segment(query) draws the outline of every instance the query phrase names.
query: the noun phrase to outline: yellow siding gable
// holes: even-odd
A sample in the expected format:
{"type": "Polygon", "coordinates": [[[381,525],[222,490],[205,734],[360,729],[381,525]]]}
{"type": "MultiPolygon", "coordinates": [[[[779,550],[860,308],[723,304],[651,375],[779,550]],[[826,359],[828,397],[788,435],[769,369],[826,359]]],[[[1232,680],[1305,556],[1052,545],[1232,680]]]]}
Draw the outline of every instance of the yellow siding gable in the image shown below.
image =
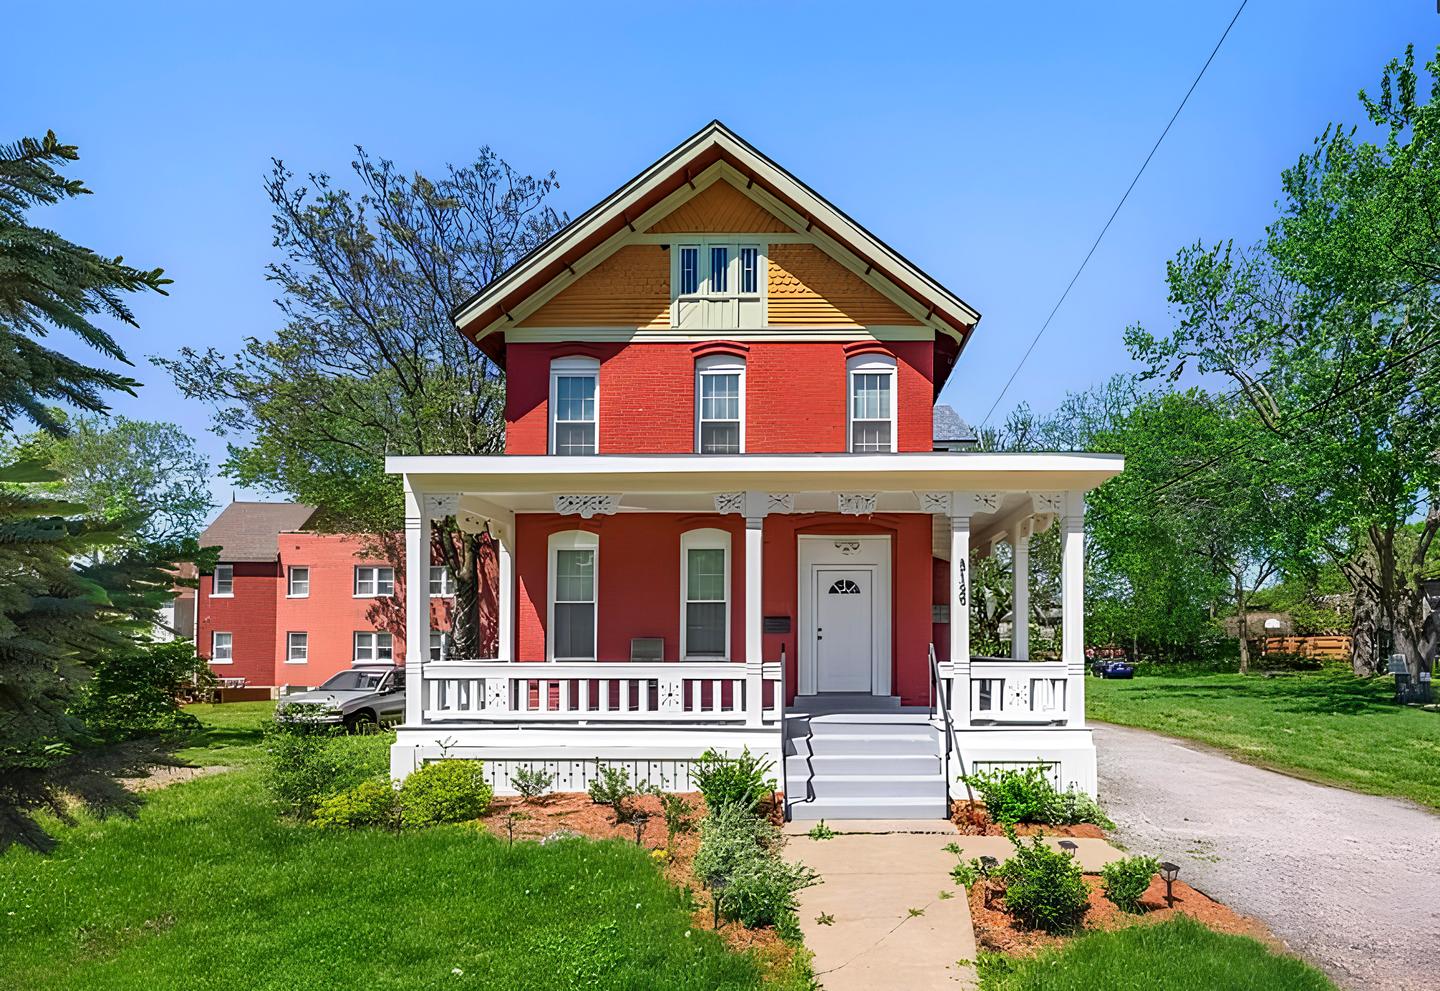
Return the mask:
{"type": "Polygon", "coordinates": [[[658,245],[630,245],[621,248],[519,323],[520,327],[575,327],[614,326],[648,328],[668,328],[671,324],[669,254],[658,245]]]}
{"type": "Polygon", "coordinates": [[[868,326],[872,325],[919,326],[918,321],[817,247],[809,244],[773,244],[769,246],[768,289],[768,313],[771,326],[868,326]]]}
{"type": "Polygon", "coordinates": [[[791,229],[745,193],[722,179],[710,185],[650,227],[648,233],[786,233],[791,229]]]}

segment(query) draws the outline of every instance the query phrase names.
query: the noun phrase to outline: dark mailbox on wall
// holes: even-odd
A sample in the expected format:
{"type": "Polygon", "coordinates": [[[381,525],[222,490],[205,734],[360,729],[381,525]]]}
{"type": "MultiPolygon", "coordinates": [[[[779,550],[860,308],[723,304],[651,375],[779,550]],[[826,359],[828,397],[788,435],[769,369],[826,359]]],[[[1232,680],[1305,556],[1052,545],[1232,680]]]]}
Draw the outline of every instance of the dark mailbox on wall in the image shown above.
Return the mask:
{"type": "Polygon", "coordinates": [[[767,634],[787,634],[791,632],[791,618],[787,615],[767,616],[763,617],[762,631],[767,634]]]}

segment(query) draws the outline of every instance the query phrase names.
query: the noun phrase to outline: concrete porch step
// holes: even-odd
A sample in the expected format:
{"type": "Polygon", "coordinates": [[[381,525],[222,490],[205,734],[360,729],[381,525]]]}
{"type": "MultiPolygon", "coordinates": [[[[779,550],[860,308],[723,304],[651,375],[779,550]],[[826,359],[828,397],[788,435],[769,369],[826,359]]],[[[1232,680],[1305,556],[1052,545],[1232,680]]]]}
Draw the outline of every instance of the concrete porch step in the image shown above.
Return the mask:
{"type": "Polygon", "coordinates": [[[937,736],[932,732],[916,733],[913,728],[902,728],[903,732],[875,732],[873,727],[849,727],[847,732],[836,732],[816,735],[807,741],[804,737],[793,737],[786,741],[789,753],[842,756],[917,755],[938,755],[937,736]]]}
{"type": "Polygon", "coordinates": [[[787,770],[790,775],[807,774],[811,767],[816,775],[890,775],[941,774],[943,769],[940,757],[931,751],[908,754],[817,754],[807,759],[803,753],[797,755],[792,748],[788,752],[787,770]]]}
{"type": "Polygon", "coordinates": [[[818,798],[814,801],[801,801],[790,803],[791,815],[793,820],[814,821],[822,819],[855,819],[859,820],[880,819],[944,819],[946,815],[946,803],[942,793],[941,797],[884,797],[818,798]]]}
{"type": "MultiPolygon", "coordinates": [[[[817,774],[811,781],[816,796],[830,799],[853,798],[934,798],[943,801],[945,794],[945,783],[941,773],[922,773],[918,774],[817,774]]],[[[785,792],[799,799],[807,795],[805,767],[790,768],[785,792]]]]}

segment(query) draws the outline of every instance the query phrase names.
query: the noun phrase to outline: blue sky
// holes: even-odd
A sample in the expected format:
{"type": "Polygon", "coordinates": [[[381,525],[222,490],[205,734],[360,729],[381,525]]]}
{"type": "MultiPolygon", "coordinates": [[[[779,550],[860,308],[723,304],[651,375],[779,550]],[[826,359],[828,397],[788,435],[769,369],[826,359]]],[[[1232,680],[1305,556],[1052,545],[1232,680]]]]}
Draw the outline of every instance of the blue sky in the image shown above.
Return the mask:
{"type": "MultiPolygon", "coordinates": [[[[62,26],[40,5],[7,12],[9,43],[0,73],[0,141],[53,129],[83,155],[73,169],[97,194],[36,217],[79,242],[146,267],[160,265],[176,280],[170,296],[138,300],[141,330],[121,333],[145,387],[138,399],[118,398],[114,409],[129,416],[179,421],[218,462],[225,444],[207,432],[208,411],[179,397],[167,377],[142,359],[187,345],[233,349],[244,336],[269,334],[280,319],[262,269],[273,256],[262,178],[273,155],[297,171],[345,172],[356,142],[408,169],[437,170],[488,143],[519,169],[559,173],[557,205],[577,214],[713,117],[717,116],[978,308],[984,317],[943,398],[974,422],[984,415],[1235,9],[1225,3],[849,4],[840,2],[703,5],[537,4],[185,4],[136,16],[127,4],[77,5],[62,26]]],[[[1127,323],[1165,324],[1164,260],[1195,239],[1252,241],[1273,216],[1279,175],[1330,121],[1360,122],[1357,89],[1376,86],[1382,64],[1412,41],[1422,56],[1440,43],[1440,17],[1429,0],[1253,0],[996,416],[1021,399],[1046,410],[1063,395],[1130,367],[1120,337],[1127,323]]],[[[216,499],[228,502],[233,486],[217,478],[216,499]]]]}

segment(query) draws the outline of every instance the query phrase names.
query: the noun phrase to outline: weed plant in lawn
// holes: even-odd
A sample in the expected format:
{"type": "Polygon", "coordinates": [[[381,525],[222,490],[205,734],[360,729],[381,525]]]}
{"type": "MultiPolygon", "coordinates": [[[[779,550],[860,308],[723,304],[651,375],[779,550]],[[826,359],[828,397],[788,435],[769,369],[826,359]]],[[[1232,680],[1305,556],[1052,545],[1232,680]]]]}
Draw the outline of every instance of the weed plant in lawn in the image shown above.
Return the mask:
{"type": "Polygon", "coordinates": [[[0,858],[0,986],[35,991],[143,991],[184,986],[216,991],[253,991],[358,987],[373,991],[443,988],[592,988],[759,989],[758,967],[751,958],[728,951],[712,933],[692,927],[690,900],[664,880],[643,851],[625,842],[507,843],[464,825],[409,831],[324,831],[282,821],[263,792],[259,725],[270,707],[233,705],[197,711],[207,730],[184,756],[198,764],[225,764],[234,770],[152,792],[135,818],[82,819],[75,827],[58,827],[59,846],[48,857],[15,848],[0,858]]]}
{"type": "Polygon", "coordinates": [[[981,991],[1116,991],[1120,989],[1143,989],[1147,991],[1234,991],[1239,988],[1272,991],[1338,991],[1323,974],[1294,959],[1273,954],[1261,943],[1244,937],[1218,934],[1182,916],[1160,924],[1131,926],[1117,931],[1089,933],[1060,950],[1052,950],[1021,960],[987,954],[980,961],[981,991]]]}
{"type": "Polygon", "coordinates": [[[1183,669],[1139,676],[1132,681],[1090,679],[1087,685],[1087,712],[1093,719],[1146,729],[1215,746],[1243,761],[1363,792],[1407,798],[1440,810],[1440,712],[1395,705],[1392,678],[1357,679],[1345,670],[1330,668],[1319,672],[1290,674],[1269,678],[1258,675],[1186,673],[1183,669]]]}

